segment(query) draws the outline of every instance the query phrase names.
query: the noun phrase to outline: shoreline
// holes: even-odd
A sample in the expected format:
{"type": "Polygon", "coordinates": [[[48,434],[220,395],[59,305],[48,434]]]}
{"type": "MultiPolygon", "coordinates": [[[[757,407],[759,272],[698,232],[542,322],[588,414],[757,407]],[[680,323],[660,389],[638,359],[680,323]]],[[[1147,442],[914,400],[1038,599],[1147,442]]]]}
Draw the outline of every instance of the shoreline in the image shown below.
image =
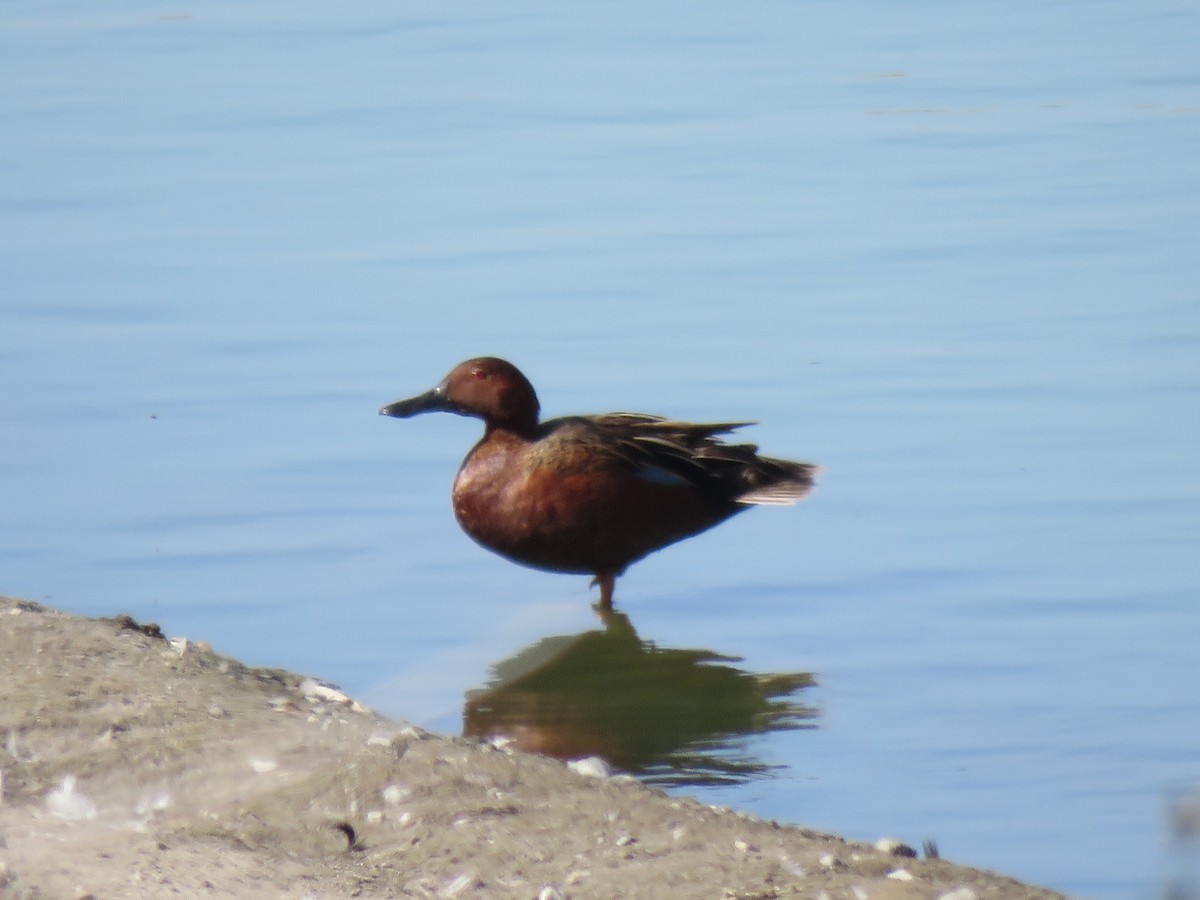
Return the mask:
{"type": "Polygon", "coordinates": [[[1064,895],[941,859],[922,859],[674,796],[624,776],[608,777],[601,766],[571,765],[476,739],[443,736],[379,716],[318,679],[280,670],[249,667],[186,639],[169,640],[155,627],[128,618],[82,618],[18,598],[0,597],[0,679],[5,695],[0,721],[0,896],[27,899],[48,897],[157,897],[172,893],[213,897],[586,897],[770,898],[775,897],[900,898],[1052,898],[1064,895]]]}

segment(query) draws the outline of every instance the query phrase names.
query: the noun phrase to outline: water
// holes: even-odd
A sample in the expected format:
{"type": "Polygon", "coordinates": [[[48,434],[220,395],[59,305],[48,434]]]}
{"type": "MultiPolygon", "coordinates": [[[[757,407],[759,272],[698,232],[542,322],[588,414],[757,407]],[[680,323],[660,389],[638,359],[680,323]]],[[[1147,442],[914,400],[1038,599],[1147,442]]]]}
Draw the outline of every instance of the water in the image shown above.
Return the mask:
{"type": "Polygon", "coordinates": [[[1194,459],[1200,431],[1200,80],[1194,63],[1200,15],[1184,2],[954,5],[940,3],[729,6],[620,4],[558,12],[529,5],[108,4],[11,2],[0,11],[0,312],[0,430],[0,589],[92,615],[125,611],[249,660],[323,675],[396,715],[457,731],[467,701],[534,648],[596,640],[585,579],[523,570],[479,550],[456,529],[448,483],[479,427],[454,416],[399,422],[374,416],[379,405],[428,387],[458,360],[484,352],[512,358],[532,377],[548,414],[634,409],[699,419],[758,418],[750,435],[769,452],[822,463],[820,490],[796,510],[758,510],[636,565],[617,585],[617,601],[639,638],[674,660],[712,653],[738,673],[813,674],[792,696],[816,727],[707,732],[700,748],[770,775],[681,788],[711,801],[866,839],[935,837],[945,856],[1094,897],[1154,896],[1165,876],[1168,799],[1200,783],[1200,482],[1194,459]]]}

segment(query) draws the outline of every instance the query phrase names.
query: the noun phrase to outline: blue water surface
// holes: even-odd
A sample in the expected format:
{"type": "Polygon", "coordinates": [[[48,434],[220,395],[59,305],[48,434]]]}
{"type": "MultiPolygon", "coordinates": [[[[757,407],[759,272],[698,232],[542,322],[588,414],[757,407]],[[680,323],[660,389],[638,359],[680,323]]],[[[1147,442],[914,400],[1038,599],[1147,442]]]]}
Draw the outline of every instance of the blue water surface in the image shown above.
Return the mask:
{"type": "Polygon", "coordinates": [[[944,856],[1091,897],[1155,897],[1163,871],[1166,797],[1200,780],[1200,67],[1200,9],[1178,0],[1023,3],[607,4],[576,8],[462,3],[51,4],[9,0],[0,11],[0,435],[0,590],[92,615],[128,612],[257,664],[285,666],[329,678],[393,715],[456,732],[467,692],[486,684],[496,664],[550,636],[596,629],[585,578],[526,571],[480,550],[456,529],[447,494],[457,464],[481,429],[450,415],[400,422],[375,416],[380,404],[424,390],[460,359],[483,353],[510,357],[535,381],[547,414],[633,409],[701,420],[760,419],[748,435],[770,453],[820,462],[821,488],[799,508],[757,510],[636,565],[618,584],[617,601],[644,641],[738,657],[749,672],[814,672],[817,727],[748,737],[749,750],[776,773],[730,786],[681,787],[709,801],[860,838],[936,839],[944,856]]]}

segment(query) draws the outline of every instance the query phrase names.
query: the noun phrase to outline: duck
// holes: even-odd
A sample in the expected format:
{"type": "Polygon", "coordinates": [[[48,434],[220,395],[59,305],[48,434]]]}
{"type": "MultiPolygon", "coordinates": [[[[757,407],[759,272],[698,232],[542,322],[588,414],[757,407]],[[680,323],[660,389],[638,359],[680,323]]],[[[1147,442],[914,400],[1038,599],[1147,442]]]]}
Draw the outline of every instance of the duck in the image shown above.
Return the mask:
{"type": "Polygon", "coordinates": [[[615,581],[630,565],[667,546],[703,532],[753,506],[789,506],[803,499],[813,489],[817,465],[760,455],[755,444],[725,442],[721,437],[755,422],[693,423],[651,414],[622,412],[567,416],[541,421],[539,399],[529,379],[514,364],[496,357],[477,357],[458,364],[434,387],[418,395],[382,406],[380,415],[403,419],[437,411],[481,419],[485,432],[464,459],[453,482],[452,499],[456,522],[475,542],[509,560],[538,570],[589,575],[600,590],[598,609],[612,610],[615,581]]]}

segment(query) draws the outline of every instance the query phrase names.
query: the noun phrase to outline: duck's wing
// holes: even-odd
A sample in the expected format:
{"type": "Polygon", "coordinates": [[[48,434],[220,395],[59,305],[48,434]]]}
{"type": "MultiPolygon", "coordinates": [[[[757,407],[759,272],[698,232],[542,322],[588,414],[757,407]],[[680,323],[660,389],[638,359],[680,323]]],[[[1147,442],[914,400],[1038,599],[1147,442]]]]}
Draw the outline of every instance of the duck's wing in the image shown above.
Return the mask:
{"type": "Polygon", "coordinates": [[[598,457],[632,470],[638,477],[657,482],[686,484],[737,504],[791,505],[812,489],[815,467],[810,464],[759,456],[755,444],[727,444],[718,437],[753,422],[692,423],[645,414],[623,413],[576,417],[554,421],[556,440],[576,440],[587,443],[598,457]]]}

